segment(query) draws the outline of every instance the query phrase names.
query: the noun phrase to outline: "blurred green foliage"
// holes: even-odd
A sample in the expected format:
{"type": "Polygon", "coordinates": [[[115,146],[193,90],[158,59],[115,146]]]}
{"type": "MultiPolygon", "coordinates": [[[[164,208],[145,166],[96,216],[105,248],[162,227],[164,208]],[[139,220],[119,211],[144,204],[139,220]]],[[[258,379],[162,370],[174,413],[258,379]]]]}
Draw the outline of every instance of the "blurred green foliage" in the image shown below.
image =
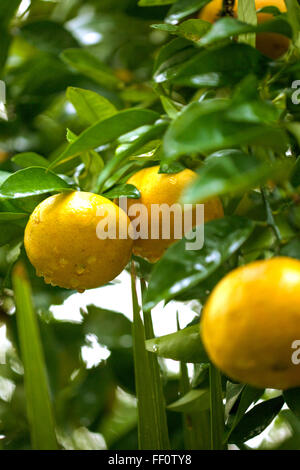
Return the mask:
{"type": "MultiPolygon", "coordinates": [[[[100,0],[22,1],[0,0],[0,79],[6,83],[7,119],[0,118],[0,270],[1,285],[0,328],[0,363],[0,449],[27,449],[31,446],[24,389],[24,372],[21,360],[10,272],[18,259],[22,259],[28,271],[40,328],[60,446],[67,449],[137,449],[138,441],[131,322],[122,314],[91,305],[82,314],[81,322],[61,321],[54,318],[49,307],[61,303],[73,292],[45,285],[30,266],[22,245],[24,227],[33,208],[52,192],[75,189],[102,192],[112,199],[122,195],[138,198],[138,190],[125,184],[127,177],[142,167],[160,161],[162,172],[171,173],[186,167],[198,171],[199,177],[183,196],[186,203],[212,196],[221,196],[226,214],[224,219],[206,224],[205,250],[184,252],[184,240],[171,247],[156,266],[134,257],[137,276],[150,282],[145,299],[145,310],[164,300],[193,301],[198,312],[217,282],[228,272],[240,264],[280,254],[300,259],[299,226],[299,202],[300,110],[292,84],[300,76],[300,8],[296,0],[288,1],[289,12],[264,25],[265,30],[279,32],[291,39],[290,49],[282,59],[274,62],[249,45],[257,28],[225,17],[213,26],[196,18],[197,11],[209,2],[204,0],[100,0]],[[106,348],[108,358],[89,364],[83,351],[101,346],[106,348]],[[231,39],[240,35],[250,37],[248,45],[231,39]]],[[[181,361],[182,377],[172,375],[161,361],[171,445],[174,449],[204,447],[199,431],[205,422],[209,434],[208,361],[200,339],[195,338],[199,315],[188,329],[146,343],[148,349],[163,357],[181,361]],[[186,362],[194,363],[192,380],[183,379],[186,362]]],[[[264,431],[276,417],[267,440],[262,441],[259,448],[300,449],[299,390],[280,392],[257,390],[222,377],[222,390],[225,400],[225,439],[241,448],[247,448],[247,441],[264,431]]]]}

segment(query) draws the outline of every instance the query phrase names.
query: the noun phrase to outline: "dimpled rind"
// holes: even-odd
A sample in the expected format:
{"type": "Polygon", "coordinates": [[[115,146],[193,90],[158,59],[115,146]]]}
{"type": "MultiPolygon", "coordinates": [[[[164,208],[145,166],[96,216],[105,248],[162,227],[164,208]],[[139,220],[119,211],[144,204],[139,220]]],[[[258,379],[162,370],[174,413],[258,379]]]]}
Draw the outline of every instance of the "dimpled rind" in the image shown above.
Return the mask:
{"type": "Polygon", "coordinates": [[[300,340],[300,261],[285,257],[277,257],[267,260],[257,261],[236,269],[223,278],[213,290],[204,308],[201,324],[201,329],[203,341],[208,354],[217,367],[231,378],[257,387],[266,388],[284,389],[300,386],[300,365],[293,364],[292,357],[295,352],[292,346],[295,340],[300,340]]]}
{"type": "Polygon", "coordinates": [[[102,196],[92,193],[75,191],[70,193],[62,193],[51,196],[40,203],[32,213],[25,230],[24,242],[28,258],[36,269],[38,275],[44,277],[45,282],[65,288],[81,291],[101,286],[114,279],[125,267],[131,256],[133,241],[129,235],[126,239],[118,239],[120,221],[132,233],[129,219],[124,211],[112,202],[102,196]],[[96,231],[102,214],[107,214],[110,221],[115,221],[117,239],[98,239],[96,231]],[[103,211],[100,215],[96,212],[100,209],[103,211]]]}
{"type": "MultiPolygon", "coordinates": [[[[275,33],[259,33],[256,37],[256,48],[265,55],[273,59],[277,59],[287,52],[290,42],[286,36],[275,33]]],[[[223,0],[214,0],[202,8],[199,14],[199,18],[212,23],[219,19],[222,9],[223,0]]],[[[282,12],[287,12],[286,5],[284,0],[256,0],[256,10],[259,10],[265,7],[273,6],[278,8],[282,12]]],[[[271,20],[274,16],[269,13],[258,13],[257,17],[258,19],[258,24],[271,20]]],[[[234,14],[237,18],[238,0],[236,0],[234,7],[234,14]]]]}
{"type": "MultiPolygon", "coordinates": [[[[159,166],[152,167],[143,169],[133,175],[127,182],[137,187],[141,194],[141,198],[137,200],[132,200],[128,201],[128,209],[134,204],[138,203],[146,206],[148,213],[148,222],[146,219],[143,223],[148,225],[150,235],[151,232],[151,204],[166,204],[170,206],[179,202],[182,193],[187,186],[194,182],[195,178],[197,178],[197,174],[190,169],[186,169],[178,173],[170,174],[159,174],[159,166]]],[[[155,262],[160,259],[164,252],[170,245],[178,240],[174,238],[174,232],[172,235],[172,228],[173,224],[171,222],[171,235],[170,239],[151,239],[151,237],[144,239],[139,238],[134,241],[133,252],[137,255],[146,259],[151,262],[155,262]]],[[[204,215],[205,222],[224,216],[222,204],[219,198],[214,198],[205,202],[204,215]]],[[[182,236],[184,235],[182,230],[182,236]]]]}

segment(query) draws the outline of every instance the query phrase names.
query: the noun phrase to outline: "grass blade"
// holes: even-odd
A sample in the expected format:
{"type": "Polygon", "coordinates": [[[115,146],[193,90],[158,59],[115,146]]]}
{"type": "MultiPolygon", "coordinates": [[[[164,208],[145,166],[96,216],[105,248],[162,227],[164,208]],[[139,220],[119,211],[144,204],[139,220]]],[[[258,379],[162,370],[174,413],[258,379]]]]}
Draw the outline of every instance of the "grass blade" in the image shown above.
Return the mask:
{"type": "MultiPolygon", "coordinates": [[[[209,411],[204,411],[191,414],[187,413],[183,413],[183,427],[184,435],[185,449],[190,450],[210,450],[210,418],[209,411]]],[[[180,395],[183,396],[191,389],[188,374],[188,368],[186,363],[181,361],[180,364],[180,395]]],[[[177,312],[177,330],[180,330],[178,315],[177,312]]]]}
{"type": "MultiPolygon", "coordinates": [[[[139,450],[166,450],[169,446],[166,425],[164,401],[162,394],[161,385],[159,385],[160,378],[157,374],[157,369],[146,350],[145,345],[146,336],[137,297],[134,265],[132,262],[131,275],[133,311],[133,342],[135,373],[136,391],[138,406],[138,428],[139,450]]],[[[148,333],[152,330],[148,318],[147,325],[148,333]]]]}
{"type": "Polygon", "coordinates": [[[32,303],[31,289],[24,265],[20,262],[14,267],[12,278],[15,297],[17,321],[18,332],[20,341],[21,354],[24,367],[24,375],[27,412],[30,429],[32,448],[36,450],[54,450],[58,449],[55,432],[55,426],[49,394],[47,374],[37,320],[32,303]]]}
{"type": "Polygon", "coordinates": [[[221,375],[220,371],[211,364],[210,367],[210,401],[211,423],[211,450],[223,450],[224,448],[223,440],[224,436],[224,408],[222,398],[222,392],[221,375]]]}

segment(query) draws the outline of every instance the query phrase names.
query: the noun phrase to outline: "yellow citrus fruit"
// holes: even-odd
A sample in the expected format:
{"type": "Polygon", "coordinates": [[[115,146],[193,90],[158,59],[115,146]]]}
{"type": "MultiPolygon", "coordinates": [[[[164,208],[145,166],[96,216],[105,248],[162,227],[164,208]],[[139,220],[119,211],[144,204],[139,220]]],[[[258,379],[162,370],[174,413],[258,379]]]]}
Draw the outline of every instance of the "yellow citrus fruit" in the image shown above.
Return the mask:
{"type": "MultiPolygon", "coordinates": [[[[170,207],[174,204],[178,203],[181,195],[184,189],[195,180],[197,174],[190,169],[186,169],[178,173],[172,174],[159,174],[159,166],[152,167],[143,169],[134,174],[127,182],[137,187],[141,194],[141,198],[137,200],[128,200],[128,211],[133,204],[142,204],[147,210],[147,214],[140,214],[141,226],[147,225],[149,231],[149,235],[148,239],[137,238],[134,242],[133,252],[137,255],[153,262],[158,260],[169,246],[176,241],[174,230],[174,214],[170,212],[170,235],[169,239],[163,239],[162,232],[162,215],[159,213],[159,239],[151,238],[151,213],[152,205],[159,205],[166,204],[170,207]]],[[[221,201],[217,197],[205,202],[205,209],[204,216],[205,222],[214,219],[222,217],[224,215],[221,201]]],[[[184,234],[184,229],[181,232],[181,239],[184,234]]],[[[193,212],[193,221],[196,215],[193,212]]]]}
{"type": "MultiPolygon", "coordinates": [[[[289,39],[281,34],[273,33],[259,33],[256,38],[256,46],[258,50],[267,56],[273,59],[276,59],[284,54],[289,49],[289,39]]],[[[212,23],[219,19],[222,11],[223,0],[213,0],[200,11],[199,18],[212,23]]],[[[265,7],[275,6],[282,12],[287,12],[286,5],[284,0],[256,0],[256,9],[259,10],[265,7]]],[[[269,13],[258,13],[258,23],[260,24],[273,18],[273,15],[269,13]]],[[[234,7],[234,16],[237,16],[238,0],[236,0],[234,7]]]]}
{"type": "Polygon", "coordinates": [[[295,341],[300,339],[300,261],[286,257],[277,257],[269,260],[257,261],[236,269],[223,278],[213,291],[204,308],[201,326],[203,342],[210,357],[217,367],[233,379],[258,387],[284,389],[300,386],[300,366],[292,360],[295,346],[295,341]]]}
{"type": "Polygon", "coordinates": [[[133,241],[129,235],[131,230],[130,221],[125,212],[112,202],[102,196],[86,192],[75,191],[70,193],[60,193],[47,198],[38,205],[32,213],[25,230],[25,248],[29,259],[35,268],[38,276],[43,276],[46,283],[80,291],[101,286],[115,278],[125,267],[131,256],[133,241]],[[100,226],[102,233],[109,228],[111,237],[113,237],[115,228],[116,239],[99,237],[99,223],[107,221],[107,228],[100,226]],[[119,238],[119,226],[122,222],[128,233],[125,239],[119,238]]]}

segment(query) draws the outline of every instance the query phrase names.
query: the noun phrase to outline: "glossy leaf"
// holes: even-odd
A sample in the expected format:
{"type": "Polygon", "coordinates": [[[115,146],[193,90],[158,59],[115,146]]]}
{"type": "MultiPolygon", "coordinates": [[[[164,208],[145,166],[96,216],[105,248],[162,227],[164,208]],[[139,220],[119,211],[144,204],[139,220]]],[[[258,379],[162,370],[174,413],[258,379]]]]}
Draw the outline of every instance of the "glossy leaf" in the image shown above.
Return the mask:
{"type": "Polygon", "coordinates": [[[208,358],[201,340],[199,329],[199,325],[198,324],[178,331],[178,332],[147,340],[146,345],[147,350],[158,355],[159,356],[188,363],[198,363],[209,362],[208,358]]]}
{"type": "Polygon", "coordinates": [[[33,152],[26,152],[15,155],[13,158],[12,156],[12,161],[22,168],[25,168],[33,166],[37,166],[41,167],[46,168],[48,167],[50,162],[47,159],[40,155],[33,152]]]}
{"type": "Polygon", "coordinates": [[[182,155],[194,153],[194,152],[207,154],[221,149],[232,148],[245,144],[248,145],[253,144],[283,148],[286,144],[286,136],[283,131],[275,126],[267,125],[263,123],[253,122],[253,114],[248,115],[248,108],[231,108],[227,100],[213,100],[201,103],[195,102],[188,105],[184,110],[171,124],[165,135],[163,144],[164,154],[164,161],[173,160],[182,155]]]}
{"type": "Polygon", "coordinates": [[[171,34],[175,34],[182,37],[192,41],[198,41],[211,29],[211,24],[205,21],[198,19],[189,19],[178,25],[179,26],[165,24],[157,25],[153,25],[152,28],[161,30],[169,32],[171,34]]]}
{"type": "Polygon", "coordinates": [[[186,239],[184,238],[169,248],[162,258],[155,266],[152,273],[149,284],[145,302],[145,308],[150,309],[162,300],[168,301],[189,288],[198,284],[209,276],[243,245],[252,232],[254,225],[252,221],[239,217],[227,217],[216,220],[206,223],[204,229],[204,237],[205,243],[201,251],[186,250],[186,239]]]}
{"type": "Polygon", "coordinates": [[[254,188],[266,181],[279,175],[281,181],[288,177],[290,166],[288,161],[285,166],[282,162],[277,162],[273,165],[268,162],[263,162],[252,156],[238,152],[234,152],[223,157],[218,157],[212,158],[200,169],[198,179],[185,192],[182,197],[182,203],[194,203],[205,200],[217,195],[234,194],[240,194],[249,189],[254,188]]]}
{"type": "Polygon", "coordinates": [[[68,87],[66,94],[67,98],[73,105],[77,112],[79,117],[90,124],[94,124],[95,122],[107,119],[117,113],[115,106],[108,100],[104,97],[95,92],[79,88],[72,87],[68,87]]]}
{"type": "Polygon", "coordinates": [[[239,21],[230,17],[221,19],[213,25],[207,34],[199,40],[199,45],[207,46],[215,42],[224,40],[237,35],[251,33],[275,33],[284,35],[290,38],[292,37],[292,30],[288,22],[284,18],[279,17],[267,22],[263,22],[256,26],[239,21]]]}
{"type": "Polygon", "coordinates": [[[239,424],[232,433],[230,437],[230,442],[238,443],[242,443],[258,435],[264,431],[271,423],[281,409],[284,403],[282,396],[281,396],[261,402],[244,415],[239,424]]]}
{"type": "Polygon", "coordinates": [[[97,147],[116,140],[119,136],[144,125],[153,123],[158,118],[158,114],[150,110],[134,109],[128,109],[120,112],[104,120],[99,121],[82,132],[74,142],[70,143],[63,153],[52,162],[49,168],[52,168],[56,166],[61,162],[67,160],[76,155],[84,151],[93,149],[97,147]]]}
{"type": "Polygon", "coordinates": [[[129,184],[120,184],[115,186],[115,187],[104,193],[102,195],[110,199],[113,199],[121,197],[125,197],[129,198],[138,199],[141,197],[139,190],[133,185],[129,184]]]}
{"type": "Polygon", "coordinates": [[[209,389],[193,389],[189,391],[182,397],[168,406],[169,410],[177,412],[192,413],[200,412],[201,411],[208,410],[210,405],[210,400],[209,389]]]}
{"type": "Polygon", "coordinates": [[[0,197],[10,199],[22,198],[30,196],[45,194],[54,191],[62,191],[71,190],[70,185],[57,175],[42,168],[38,167],[30,167],[18,171],[14,173],[8,178],[4,182],[0,187],[0,197]]]}
{"type": "Polygon", "coordinates": [[[298,388],[294,388],[283,391],[283,395],[285,401],[288,406],[299,419],[300,417],[300,389],[298,388]]]}
{"type": "Polygon", "coordinates": [[[238,398],[238,406],[235,413],[230,416],[228,423],[230,428],[225,436],[228,441],[229,437],[241,420],[246,413],[246,412],[251,405],[256,403],[263,394],[265,390],[261,389],[255,388],[249,385],[245,385],[242,390],[241,394],[238,398]]]}
{"type": "Polygon", "coordinates": [[[184,18],[198,11],[210,1],[208,0],[177,0],[175,4],[171,8],[165,20],[167,22],[173,24],[177,23],[184,18]]]}

